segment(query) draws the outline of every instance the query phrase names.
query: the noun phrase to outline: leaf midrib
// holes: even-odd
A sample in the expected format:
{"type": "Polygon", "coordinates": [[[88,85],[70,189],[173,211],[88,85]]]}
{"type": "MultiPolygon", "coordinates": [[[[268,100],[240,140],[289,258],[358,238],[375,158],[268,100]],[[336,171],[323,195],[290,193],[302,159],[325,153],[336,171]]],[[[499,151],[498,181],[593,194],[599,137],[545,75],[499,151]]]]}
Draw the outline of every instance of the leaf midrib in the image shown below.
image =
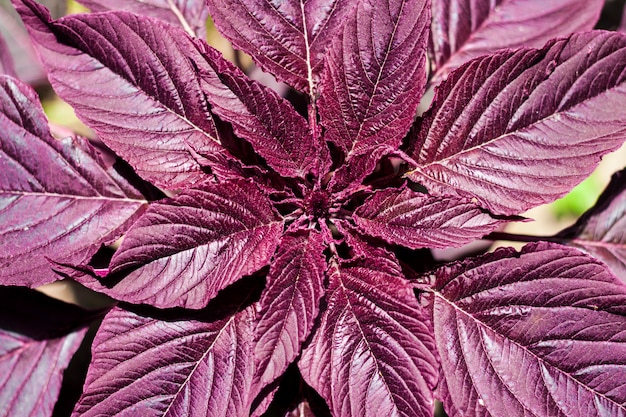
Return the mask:
{"type": "Polygon", "coordinates": [[[144,199],[137,199],[126,197],[109,197],[101,195],[90,196],[86,196],[48,192],[43,192],[39,191],[35,192],[12,190],[0,190],[0,197],[6,195],[13,195],[27,197],[55,197],[60,199],[83,200],[90,200],[99,201],[97,200],[116,202],[127,202],[141,204],[149,203],[144,199]]]}
{"type": "MultiPolygon", "coordinates": [[[[467,312],[458,306],[452,301],[447,299],[444,295],[437,291],[433,291],[434,295],[445,302],[447,306],[452,306],[455,310],[472,321],[477,327],[485,329],[515,345],[532,357],[539,363],[548,368],[554,369],[560,374],[565,376],[572,381],[573,381],[576,386],[580,386],[584,388],[594,396],[596,395],[601,397],[613,404],[619,409],[620,408],[625,409],[622,405],[609,398],[604,394],[591,389],[588,385],[583,383],[564,371],[546,361],[527,348],[516,341],[498,332],[485,323],[474,317],[471,313],[467,312]]],[[[511,392],[511,395],[517,399],[522,407],[532,412],[515,394],[511,392]]],[[[471,388],[478,392],[476,385],[471,388]]],[[[495,373],[501,380],[501,376],[494,370],[495,373]]],[[[532,308],[533,306],[528,306],[532,308]]],[[[469,364],[467,364],[469,369],[469,364]]]]}

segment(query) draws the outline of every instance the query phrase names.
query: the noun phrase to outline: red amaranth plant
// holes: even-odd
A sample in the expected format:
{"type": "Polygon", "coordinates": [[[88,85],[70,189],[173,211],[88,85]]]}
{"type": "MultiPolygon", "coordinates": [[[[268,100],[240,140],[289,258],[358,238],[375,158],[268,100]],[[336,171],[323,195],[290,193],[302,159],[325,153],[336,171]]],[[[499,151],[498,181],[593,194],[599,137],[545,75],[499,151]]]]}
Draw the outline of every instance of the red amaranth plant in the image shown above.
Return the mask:
{"type": "MultiPolygon", "coordinates": [[[[436,398],[450,416],[626,416],[626,277],[625,174],[618,174],[597,205],[573,227],[545,242],[538,238],[518,252],[508,248],[446,264],[435,264],[428,249],[458,247],[488,235],[526,210],[561,197],[591,173],[603,155],[620,147],[626,137],[626,35],[592,29],[604,2],[569,0],[319,0],[270,2],[255,0],[82,1],[95,12],[54,19],[35,0],[13,0],[55,91],[135,173],[107,164],[87,140],[77,137],[55,140],[33,90],[11,76],[0,76],[0,238],[0,284],[33,287],[69,277],[120,302],[107,312],[95,337],[84,389],[72,415],[211,416],[286,415],[379,416],[432,416],[436,398]],[[292,102],[250,77],[202,40],[207,12],[223,35],[265,70],[300,93],[292,102]],[[423,116],[415,115],[425,90],[434,88],[434,102],[423,116]],[[103,267],[101,248],[123,236],[122,242],[103,267]],[[306,101],[306,111],[298,112],[295,101],[306,101]]],[[[33,334],[12,308],[3,318],[0,366],[9,377],[0,381],[0,401],[13,413],[50,415],[66,368],[92,315],[50,320],[51,332],[33,334]]],[[[56,303],[36,313],[44,315],[59,308],[56,303]]],[[[18,292],[14,297],[29,299],[33,294],[18,292]]]]}

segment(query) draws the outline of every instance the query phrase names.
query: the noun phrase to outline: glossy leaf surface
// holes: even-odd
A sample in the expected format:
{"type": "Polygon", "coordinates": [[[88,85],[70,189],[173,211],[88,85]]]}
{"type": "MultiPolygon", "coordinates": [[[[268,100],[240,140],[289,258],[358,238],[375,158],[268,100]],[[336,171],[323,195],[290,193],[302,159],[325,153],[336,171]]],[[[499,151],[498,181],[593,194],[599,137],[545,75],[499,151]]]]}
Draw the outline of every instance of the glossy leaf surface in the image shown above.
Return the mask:
{"type": "Polygon", "coordinates": [[[219,143],[217,131],[202,92],[196,68],[191,61],[202,62],[203,58],[195,42],[183,30],[157,20],[122,12],[72,15],[52,22],[47,10],[31,0],[16,0],[16,6],[28,29],[55,91],[76,110],[77,115],[112,149],[130,163],[140,175],[160,186],[169,187],[197,182],[204,178],[206,166],[224,164],[225,152],[219,143]]]}
{"type": "Polygon", "coordinates": [[[54,139],[49,132],[47,120],[33,90],[21,82],[6,76],[0,76],[0,223],[0,285],[38,286],[57,280],[46,257],[61,261],[77,263],[87,262],[102,244],[115,240],[143,210],[145,199],[114,170],[106,168],[94,148],[81,138],[54,139]]]}
{"type": "Polygon", "coordinates": [[[182,26],[188,33],[191,32],[200,38],[205,38],[206,34],[206,23],[208,16],[208,10],[204,0],[80,0],[80,3],[84,5],[94,12],[102,12],[114,10],[124,10],[141,15],[158,18],[172,24],[182,26]]]}
{"type": "Polygon", "coordinates": [[[271,167],[284,176],[304,178],[313,167],[317,160],[318,152],[315,148],[306,120],[298,114],[289,102],[270,89],[255,81],[250,80],[243,72],[224,59],[218,51],[207,47],[206,54],[207,65],[200,68],[202,90],[212,106],[212,110],[224,120],[231,123],[236,134],[250,142],[258,154],[262,156],[271,167]]]}
{"type": "MultiPolygon", "coordinates": [[[[277,416],[432,417],[436,397],[443,399],[450,417],[625,415],[626,289],[598,260],[569,247],[535,243],[520,253],[507,249],[441,267],[427,248],[458,246],[482,236],[520,212],[563,195],[592,170],[601,156],[620,145],[626,136],[626,35],[597,31],[549,41],[543,49],[493,50],[499,42],[514,44],[531,32],[539,39],[588,24],[600,1],[538,0],[452,1],[428,0],[208,0],[217,28],[266,70],[304,93],[285,89],[285,98],[251,79],[195,35],[190,27],[205,18],[199,1],[166,0],[170,11],[152,9],[160,0],[113,2],[85,0],[97,7],[126,9],[54,19],[35,0],[13,0],[26,22],[55,88],[106,143],[164,192],[132,224],[115,252],[104,248],[93,257],[52,259],[55,271],[120,301],[97,334],[84,393],[74,411],[74,416],[277,416]],[[414,122],[429,75],[427,65],[439,66],[431,88],[475,45],[491,53],[460,65],[436,88],[433,108],[414,122]]],[[[34,154],[20,162],[25,170],[6,183],[30,186],[30,175],[57,163],[58,154],[32,147],[34,154]]],[[[41,124],[37,117],[15,117],[10,109],[7,129],[41,124]]],[[[13,231],[25,219],[17,214],[0,227],[13,231]]],[[[562,239],[576,243],[583,238],[578,229],[562,239]]],[[[31,92],[17,107],[27,109],[36,98],[31,92]]],[[[131,195],[111,171],[106,172],[118,187],[131,195]]],[[[236,53],[237,66],[246,67],[245,56],[236,53]]],[[[596,210],[585,221],[605,216],[596,210]]],[[[85,165],[69,165],[80,174],[85,165]]],[[[69,223],[59,216],[59,228],[69,223]]]]}
{"type": "Polygon", "coordinates": [[[4,377],[0,381],[0,400],[3,405],[0,416],[7,417],[19,415],[51,415],[61,386],[63,372],[82,341],[85,330],[80,330],[58,338],[47,340],[34,340],[19,334],[0,330],[0,371],[4,377]]]}
{"type": "Polygon", "coordinates": [[[74,354],[81,344],[86,330],[85,325],[95,316],[75,306],[55,300],[35,291],[16,287],[0,287],[0,405],[0,417],[25,416],[48,416],[52,415],[63,380],[63,374],[74,354]]]}
{"type": "Polygon", "coordinates": [[[483,416],[528,415],[556,417],[626,416],[626,389],[622,377],[626,371],[626,287],[617,280],[603,264],[575,249],[553,244],[528,244],[519,255],[512,249],[500,249],[494,253],[439,269],[435,273],[434,293],[432,297],[435,335],[447,387],[441,393],[446,408],[452,416],[483,416]]]}
{"type": "Polygon", "coordinates": [[[437,92],[434,107],[425,118],[410,143],[410,152],[417,166],[407,175],[413,180],[422,183],[431,194],[476,197],[480,205],[498,214],[516,214],[534,206],[552,201],[562,196],[592,172],[602,155],[620,146],[624,139],[626,112],[620,101],[626,97],[626,37],[621,34],[606,32],[590,32],[551,42],[542,50],[528,49],[504,52],[476,59],[453,73],[437,92]]]}
{"type": "Polygon", "coordinates": [[[153,203],[146,212],[128,231],[122,244],[111,260],[110,268],[112,275],[102,281],[109,289],[84,283],[117,299],[137,303],[146,303],[163,308],[171,307],[202,308],[221,290],[244,276],[257,271],[268,263],[276,248],[282,231],[282,221],[273,211],[267,199],[257,187],[246,181],[235,181],[216,185],[209,184],[197,189],[183,191],[173,199],[153,203]]]}
{"type": "Polygon", "coordinates": [[[626,171],[623,170],[613,176],[611,182],[594,207],[584,214],[577,224],[563,233],[564,237],[573,238],[572,244],[582,249],[596,258],[602,260],[613,272],[619,278],[626,284],[626,171]]]}
{"type": "Polygon", "coordinates": [[[283,238],[269,272],[267,286],[260,301],[260,317],[256,328],[255,355],[260,382],[267,385],[284,373],[287,367],[300,353],[302,344],[309,335],[319,311],[319,304],[323,291],[323,279],[326,266],[326,260],[322,253],[324,249],[322,238],[319,233],[309,232],[283,238]]]}
{"type": "Polygon", "coordinates": [[[412,123],[426,80],[425,55],[428,38],[427,28],[430,21],[429,1],[423,0],[391,0],[380,2],[366,0],[359,4],[354,14],[350,16],[330,48],[320,89],[319,111],[322,125],[326,128],[325,140],[335,143],[345,154],[348,161],[355,155],[368,153],[384,144],[396,149],[412,123]]]}
{"type": "Polygon", "coordinates": [[[331,266],[327,307],[322,316],[320,325],[311,343],[305,350],[299,364],[303,377],[329,404],[332,414],[337,417],[356,416],[432,416],[434,402],[431,391],[437,381],[436,359],[434,355],[434,342],[425,310],[421,309],[406,281],[401,278],[401,270],[390,254],[380,249],[369,247],[367,259],[360,259],[348,264],[331,266]]]}
{"type": "Polygon", "coordinates": [[[323,65],[324,56],[330,41],[336,36],[347,16],[351,13],[356,1],[352,0],[289,0],[275,4],[266,0],[245,1],[241,0],[207,0],[211,15],[216,25],[225,37],[231,41],[235,47],[249,54],[264,69],[300,91],[314,94],[323,65]]]}
{"type": "Polygon", "coordinates": [[[433,248],[457,247],[488,234],[505,221],[494,218],[471,202],[455,198],[444,198],[434,197],[405,188],[404,190],[390,189],[378,191],[360,207],[355,211],[354,218],[356,223],[365,234],[381,238],[390,243],[415,249],[424,247],[433,248]]]}
{"type": "Polygon", "coordinates": [[[254,314],[251,308],[225,318],[207,322],[197,319],[162,321],[115,308],[105,318],[94,340],[93,356],[85,384],[84,392],[72,415],[84,417],[107,415],[126,416],[184,416],[239,417],[248,415],[249,403],[248,393],[250,389],[252,377],[252,322],[254,314]]]}
{"type": "Polygon", "coordinates": [[[551,39],[593,29],[604,4],[603,0],[528,0],[524,1],[510,0],[433,0],[433,23],[431,28],[436,69],[435,80],[446,77],[448,73],[464,63],[481,55],[493,53],[500,49],[526,47],[540,48],[551,39]]]}

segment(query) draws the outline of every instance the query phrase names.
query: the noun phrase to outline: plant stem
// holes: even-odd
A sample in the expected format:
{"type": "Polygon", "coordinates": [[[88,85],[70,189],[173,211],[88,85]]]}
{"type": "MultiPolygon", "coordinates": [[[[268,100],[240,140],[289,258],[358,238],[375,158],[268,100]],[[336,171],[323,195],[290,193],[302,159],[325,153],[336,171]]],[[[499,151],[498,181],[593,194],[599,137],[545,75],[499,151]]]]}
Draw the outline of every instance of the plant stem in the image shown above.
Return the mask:
{"type": "Polygon", "coordinates": [[[519,242],[533,242],[544,241],[551,242],[567,244],[572,240],[567,238],[555,236],[536,236],[519,234],[515,234],[503,232],[492,232],[481,239],[486,240],[494,241],[499,240],[519,242]]]}

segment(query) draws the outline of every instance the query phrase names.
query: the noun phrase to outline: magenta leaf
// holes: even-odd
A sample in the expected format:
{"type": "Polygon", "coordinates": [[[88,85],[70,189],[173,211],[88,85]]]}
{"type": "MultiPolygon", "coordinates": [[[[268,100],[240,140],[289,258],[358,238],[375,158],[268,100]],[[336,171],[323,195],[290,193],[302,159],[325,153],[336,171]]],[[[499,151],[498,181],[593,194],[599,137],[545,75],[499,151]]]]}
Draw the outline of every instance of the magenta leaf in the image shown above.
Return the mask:
{"type": "Polygon", "coordinates": [[[0,287],[0,403],[2,407],[1,416],[51,416],[60,391],[64,372],[76,350],[79,348],[86,330],[85,324],[95,316],[75,306],[66,304],[34,291],[15,287],[0,287]]]}
{"type": "Polygon", "coordinates": [[[348,163],[353,155],[365,154],[382,145],[397,148],[413,121],[426,81],[426,74],[424,68],[430,16],[429,2],[425,0],[388,0],[376,3],[370,0],[365,0],[358,5],[354,14],[349,17],[342,30],[334,40],[330,48],[320,88],[319,112],[322,126],[326,128],[325,139],[334,143],[345,153],[348,163]]]}
{"type": "Polygon", "coordinates": [[[613,176],[610,184],[600,197],[595,206],[583,215],[575,225],[559,234],[564,237],[570,238],[573,245],[601,260],[611,269],[616,276],[626,283],[626,170],[622,170],[613,176]]]}
{"type": "Polygon", "coordinates": [[[18,15],[14,12],[13,7],[9,2],[3,1],[0,5],[0,36],[4,39],[7,49],[3,51],[3,54],[10,54],[10,56],[3,56],[3,65],[10,59],[12,63],[13,73],[8,71],[3,73],[13,76],[30,85],[41,85],[47,83],[47,78],[37,59],[35,52],[27,32],[22,23],[18,15]]]}
{"type": "Polygon", "coordinates": [[[362,232],[368,235],[381,238],[390,243],[400,245],[414,249],[421,248],[444,248],[461,246],[487,234],[506,221],[496,219],[473,203],[456,198],[440,198],[412,191],[406,187],[404,190],[392,189],[379,190],[355,211],[353,218],[362,232]]]}
{"type": "Polygon", "coordinates": [[[323,279],[326,266],[326,260],[322,253],[325,247],[321,236],[318,232],[310,231],[284,237],[273,261],[267,279],[267,286],[260,301],[261,310],[256,329],[255,356],[259,378],[262,384],[267,385],[283,374],[287,367],[300,353],[302,344],[309,335],[319,311],[319,304],[323,291],[323,279]]]}
{"type": "Polygon", "coordinates": [[[432,416],[434,404],[432,391],[437,381],[437,360],[433,353],[435,348],[432,333],[426,311],[421,308],[407,282],[402,279],[402,270],[389,252],[369,246],[368,258],[356,260],[346,264],[331,266],[327,307],[322,316],[320,326],[299,362],[303,377],[328,403],[334,417],[361,416],[432,416]]]}
{"type": "Polygon", "coordinates": [[[446,410],[453,416],[506,416],[529,415],[551,417],[566,417],[619,416],[626,415],[626,388],[623,378],[626,368],[626,287],[617,280],[602,263],[575,249],[553,244],[540,243],[527,245],[520,254],[509,248],[498,250],[494,253],[441,268],[435,272],[434,294],[429,295],[433,305],[435,335],[445,381],[441,393],[446,410]]]}
{"type": "MultiPolygon", "coordinates": [[[[266,394],[263,392],[259,395],[260,399],[257,404],[253,403],[251,410],[250,417],[262,417],[266,412],[271,404],[273,400],[275,395],[279,388],[278,384],[269,390],[269,393],[266,394]]],[[[255,387],[257,390],[262,389],[259,384],[255,384],[255,387]]],[[[255,367],[256,371],[259,371],[259,368],[255,367]]]]}
{"type": "Polygon", "coordinates": [[[0,74],[5,74],[17,78],[12,56],[9,47],[0,33],[0,74]]]}
{"type": "Polygon", "coordinates": [[[80,345],[86,329],[79,330],[53,339],[35,340],[21,334],[9,332],[0,329],[0,371],[3,376],[0,382],[0,401],[3,405],[2,415],[6,416],[29,415],[51,415],[61,386],[63,373],[73,355],[80,345]]]}
{"type": "Polygon", "coordinates": [[[622,33],[590,32],[551,42],[542,50],[525,49],[516,51],[507,51],[477,59],[453,72],[437,91],[434,107],[421,123],[420,131],[412,136],[409,152],[417,165],[407,175],[427,188],[431,194],[476,198],[481,206],[500,214],[516,214],[534,206],[552,201],[562,196],[592,172],[602,155],[621,146],[626,130],[626,109],[620,103],[626,92],[626,38],[622,33]]]}
{"type": "Polygon", "coordinates": [[[124,10],[141,15],[158,18],[171,24],[183,26],[187,33],[192,34],[200,38],[205,38],[206,34],[206,24],[208,17],[208,10],[204,0],[80,0],[80,2],[94,12],[103,12],[113,10],[124,10]]]}
{"type": "Polygon", "coordinates": [[[604,4],[604,0],[528,0],[524,1],[508,0],[432,0],[433,23],[431,27],[435,59],[436,73],[434,77],[436,81],[446,77],[448,73],[468,61],[482,55],[493,53],[501,49],[527,47],[540,48],[551,39],[593,29],[604,4]]]}
{"type": "Polygon", "coordinates": [[[111,260],[110,269],[112,274],[99,284],[89,277],[77,277],[83,284],[123,301],[150,304],[161,308],[178,307],[197,309],[202,308],[224,288],[246,275],[251,274],[268,264],[277,246],[283,227],[282,220],[273,210],[268,200],[256,186],[246,181],[240,180],[218,184],[205,184],[199,188],[186,190],[170,200],[155,202],[133,225],[126,234],[123,242],[111,260]]]}
{"type": "Polygon", "coordinates": [[[356,4],[356,0],[289,0],[275,4],[262,0],[247,1],[239,0],[207,0],[211,15],[216,25],[223,35],[232,42],[235,47],[251,55],[259,66],[295,88],[314,96],[316,88],[323,65],[324,56],[330,42],[336,35],[347,16],[356,4]]]}
{"type": "Polygon", "coordinates": [[[32,0],[15,0],[16,6],[28,29],[51,82],[59,96],[72,105],[81,119],[98,133],[99,137],[112,149],[130,163],[140,175],[160,186],[170,187],[197,182],[205,177],[205,167],[213,164],[224,165],[225,151],[219,143],[217,131],[200,86],[200,82],[193,62],[201,62],[203,58],[195,41],[182,30],[157,20],[122,12],[71,15],[52,22],[47,10],[32,0]]]}
{"type": "Polygon", "coordinates": [[[243,72],[223,58],[219,52],[209,47],[206,50],[206,64],[200,67],[200,73],[202,90],[212,106],[212,111],[226,121],[231,123],[236,134],[250,142],[258,154],[262,156],[271,167],[284,176],[304,178],[317,162],[318,155],[306,120],[298,114],[291,104],[272,90],[255,81],[250,80],[243,72]]]}
{"type": "Polygon", "coordinates": [[[335,172],[329,183],[329,188],[340,195],[349,195],[356,189],[360,187],[366,177],[374,172],[378,162],[385,156],[389,156],[395,152],[395,149],[384,145],[376,148],[370,153],[355,155],[352,157],[350,163],[341,165],[335,172]]]}
{"type": "Polygon", "coordinates": [[[105,318],[94,340],[92,359],[85,384],[84,392],[72,415],[84,417],[107,415],[126,416],[169,416],[173,417],[204,416],[242,417],[248,415],[251,400],[249,394],[252,381],[253,365],[252,356],[253,306],[238,313],[215,319],[215,313],[189,318],[164,321],[115,308],[105,318]]]}
{"type": "Polygon", "coordinates": [[[63,262],[86,263],[102,244],[107,244],[118,238],[130,224],[143,211],[146,200],[114,170],[106,168],[96,151],[85,140],[78,138],[54,139],[50,134],[47,121],[35,92],[28,86],[7,76],[0,76],[0,186],[0,284],[7,285],[39,286],[60,279],[52,270],[46,256],[63,262]]]}

